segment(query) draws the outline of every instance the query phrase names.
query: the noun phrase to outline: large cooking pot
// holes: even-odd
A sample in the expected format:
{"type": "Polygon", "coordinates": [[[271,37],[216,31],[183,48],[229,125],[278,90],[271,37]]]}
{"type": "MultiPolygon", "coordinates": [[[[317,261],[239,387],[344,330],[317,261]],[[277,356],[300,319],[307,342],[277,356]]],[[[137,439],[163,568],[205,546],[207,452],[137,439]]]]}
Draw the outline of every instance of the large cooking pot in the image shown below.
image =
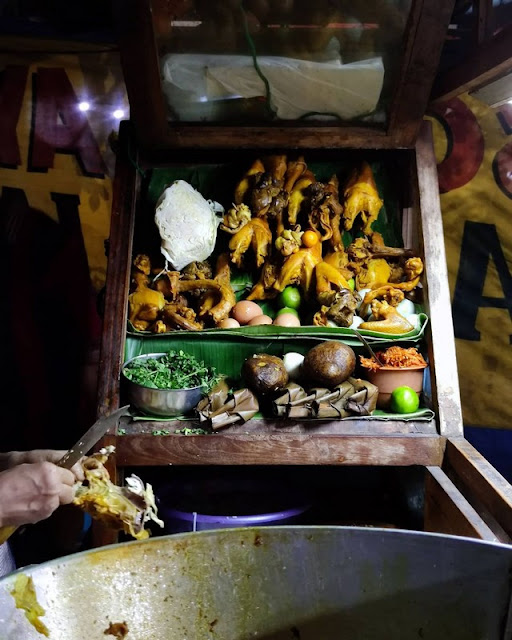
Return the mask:
{"type": "MultiPolygon", "coordinates": [[[[443,535],[391,530],[343,527],[277,527],[233,529],[169,536],[105,547],[21,570],[33,578],[39,603],[46,609],[44,620],[52,640],[107,640],[116,636],[104,634],[111,623],[126,622],[129,631],[125,640],[192,640],[196,639],[245,640],[255,637],[266,640],[365,640],[412,639],[455,640],[511,638],[507,620],[511,596],[512,547],[443,535]]],[[[11,593],[16,573],[0,580],[0,638],[7,640],[43,640],[15,606],[11,593]]]]}

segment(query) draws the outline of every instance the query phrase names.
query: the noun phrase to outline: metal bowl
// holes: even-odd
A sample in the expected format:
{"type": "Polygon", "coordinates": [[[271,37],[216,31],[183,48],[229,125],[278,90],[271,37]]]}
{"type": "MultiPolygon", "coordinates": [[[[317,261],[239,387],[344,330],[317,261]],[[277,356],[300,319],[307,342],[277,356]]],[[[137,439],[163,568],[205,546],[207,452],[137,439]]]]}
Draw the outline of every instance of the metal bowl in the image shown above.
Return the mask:
{"type": "Polygon", "coordinates": [[[185,415],[191,411],[199,402],[203,393],[203,387],[199,386],[183,389],[156,389],[140,385],[128,379],[125,374],[125,370],[128,365],[135,361],[141,361],[149,359],[157,359],[163,357],[166,353],[152,353],[137,356],[125,362],[122,368],[123,380],[126,390],[129,402],[135,407],[144,413],[164,417],[172,417],[185,415]]]}

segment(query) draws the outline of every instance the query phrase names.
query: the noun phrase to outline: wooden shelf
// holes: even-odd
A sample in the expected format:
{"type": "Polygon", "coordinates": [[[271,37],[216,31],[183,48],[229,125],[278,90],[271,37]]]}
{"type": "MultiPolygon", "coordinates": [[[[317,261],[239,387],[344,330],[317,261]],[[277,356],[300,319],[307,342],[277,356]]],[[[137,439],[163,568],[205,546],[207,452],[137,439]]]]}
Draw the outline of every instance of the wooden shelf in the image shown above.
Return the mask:
{"type": "Polygon", "coordinates": [[[228,430],[209,435],[186,435],[174,433],[177,429],[198,424],[181,421],[123,421],[121,425],[124,434],[116,438],[117,465],[122,466],[198,465],[306,465],[318,464],[337,465],[439,465],[442,461],[445,439],[438,436],[435,422],[358,420],[302,422],[287,421],[282,423],[253,419],[244,424],[231,426],[228,430]],[[156,431],[168,431],[170,435],[152,435],[156,431]]]}

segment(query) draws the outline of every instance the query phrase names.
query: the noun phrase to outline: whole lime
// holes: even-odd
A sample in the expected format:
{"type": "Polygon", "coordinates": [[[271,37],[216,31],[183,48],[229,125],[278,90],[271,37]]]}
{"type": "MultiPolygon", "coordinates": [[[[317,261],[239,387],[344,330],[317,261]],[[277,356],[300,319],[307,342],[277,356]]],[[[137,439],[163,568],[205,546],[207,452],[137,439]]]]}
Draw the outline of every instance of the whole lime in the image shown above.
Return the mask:
{"type": "Polygon", "coordinates": [[[297,309],[300,307],[302,300],[302,296],[299,288],[294,286],[288,286],[278,295],[278,305],[281,307],[289,307],[293,309],[297,309]]]}
{"type": "Polygon", "coordinates": [[[410,386],[401,386],[394,389],[391,395],[390,407],[392,412],[402,414],[412,413],[418,410],[419,406],[419,396],[410,386]]]}
{"type": "Polygon", "coordinates": [[[282,307],[282,308],[278,310],[276,316],[278,316],[285,313],[290,313],[296,316],[297,317],[299,317],[298,311],[294,308],[290,307],[282,307]]]}

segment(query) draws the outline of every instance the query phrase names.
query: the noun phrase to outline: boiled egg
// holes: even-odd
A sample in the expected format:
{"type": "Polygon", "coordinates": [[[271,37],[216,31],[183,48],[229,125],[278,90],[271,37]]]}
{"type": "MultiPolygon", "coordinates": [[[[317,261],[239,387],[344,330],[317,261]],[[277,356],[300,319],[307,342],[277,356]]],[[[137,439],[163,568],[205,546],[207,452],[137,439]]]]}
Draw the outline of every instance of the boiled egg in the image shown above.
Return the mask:
{"type": "Polygon", "coordinates": [[[264,315],[259,315],[251,319],[248,323],[249,326],[265,325],[269,325],[273,322],[271,317],[263,314],[264,315]]]}
{"type": "Polygon", "coordinates": [[[415,330],[419,330],[421,325],[420,315],[414,313],[406,316],[407,321],[413,326],[415,330]]]}
{"type": "Polygon", "coordinates": [[[240,324],[236,319],[232,318],[226,318],[220,322],[218,326],[220,328],[236,328],[240,327],[240,324]]]}
{"type": "Polygon", "coordinates": [[[249,323],[255,317],[263,315],[262,309],[259,305],[251,301],[245,300],[239,302],[233,307],[232,312],[232,317],[239,322],[240,325],[245,325],[249,323]]]}
{"type": "Polygon", "coordinates": [[[295,315],[291,313],[283,313],[274,318],[273,324],[277,326],[288,327],[297,327],[301,325],[299,318],[295,315]]]}
{"type": "Polygon", "coordinates": [[[361,323],[362,324],[364,321],[364,319],[362,317],[355,315],[354,314],[352,322],[349,328],[353,329],[357,329],[361,323]]]}
{"type": "Polygon", "coordinates": [[[396,309],[402,316],[406,317],[410,315],[415,313],[415,307],[412,301],[408,299],[404,299],[397,305],[396,309]]]}
{"type": "Polygon", "coordinates": [[[283,361],[285,368],[288,373],[290,380],[294,381],[298,379],[300,376],[301,367],[304,360],[304,355],[296,352],[287,352],[283,357],[283,361]]]}

